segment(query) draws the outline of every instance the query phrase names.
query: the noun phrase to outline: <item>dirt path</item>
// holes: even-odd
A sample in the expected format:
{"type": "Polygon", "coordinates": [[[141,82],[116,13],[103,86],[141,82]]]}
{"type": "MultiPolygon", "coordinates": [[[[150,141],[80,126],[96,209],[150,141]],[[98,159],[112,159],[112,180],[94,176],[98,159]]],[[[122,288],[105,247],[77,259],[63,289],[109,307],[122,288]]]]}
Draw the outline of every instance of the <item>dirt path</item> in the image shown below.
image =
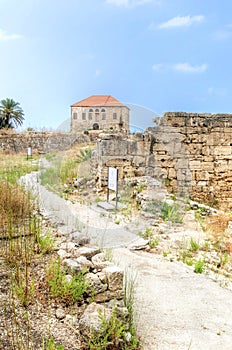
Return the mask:
{"type": "Polygon", "coordinates": [[[232,350],[232,292],[222,288],[217,284],[202,274],[195,274],[188,266],[181,263],[171,262],[166,261],[160,256],[142,252],[138,253],[132,252],[127,249],[118,249],[114,251],[114,258],[117,263],[127,271],[127,274],[132,280],[135,276],[135,319],[138,326],[139,335],[144,339],[144,349],[147,350],[185,350],[189,349],[194,350],[232,350]]]}
{"type": "Polygon", "coordinates": [[[102,216],[97,212],[87,207],[78,204],[74,205],[48,191],[37,182],[37,174],[24,176],[24,182],[28,188],[32,189],[44,211],[63,233],[69,235],[75,233],[88,235],[94,244],[98,244],[102,247],[114,247],[113,253],[116,263],[126,270],[127,277],[132,280],[136,275],[135,292],[135,320],[138,327],[138,332],[144,341],[144,350],[202,350],[232,350],[232,292],[219,286],[204,275],[195,274],[188,266],[180,263],[166,261],[162,256],[130,251],[127,246],[138,239],[136,235],[114,224],[107,218],[102,216]]]}

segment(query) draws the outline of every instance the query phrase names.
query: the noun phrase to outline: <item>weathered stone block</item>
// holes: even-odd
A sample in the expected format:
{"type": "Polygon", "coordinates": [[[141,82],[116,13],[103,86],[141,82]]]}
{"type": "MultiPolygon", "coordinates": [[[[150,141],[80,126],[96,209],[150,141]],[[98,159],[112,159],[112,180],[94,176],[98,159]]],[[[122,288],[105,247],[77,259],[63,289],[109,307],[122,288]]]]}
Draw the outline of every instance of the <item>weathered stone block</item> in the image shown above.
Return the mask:
{"type": "Polygon", "coordinates": [[[104,329],[100,315],[102,315],[106,321],[109,321],[111,316],[112,316],[113,309],[107,307],[101,304],[91,303],[92,304],[88,305],[82,316],[79,321],[79,327],[81,334],[88,338],[91,338],[93,334],[100,334],[104,332],[104,329]]]}
{"type": "Polygon", "coordinates": [[[107,290],[104,292],[94,295],[94,301],[99,303],[103,303],[114,299],[118,300],[122,300],[124,297],[124,292],[121,288],[120,290],[111,291],[107,290]]]}
{"type": "Polygon", "coordinates": [[[177,175],[177,173],[175,169],[173,168],[169,168],[168,171],[168,178],[171,179],[175,179],[177,175]]]}
{"type": "Polygon", "coordinates": [[[218,172],[224,172],[228,171],[228,162],[225,160],[219,160],[215,162],[215,171],[218,172]]]}
{"type": "Polygon", "coordinates": [[[89,273],[87,274],[86,275],[86,281],[90,283],[89,288],[88,286],[87,292],[89,295],[93,293],[93,295],[95,295],[103,292],[107,290],[107,284],[103,284],[97,275],[93,273],[89,273]]]}
{"type": "Polygon", "coordinates": [[[100,248],[98,247],[79,247],[81,248],[76,248],[75,252],[75,256],[77,257],[82,255],[83,256],[88,257],[86,258],[91,258],[95,255],[99,253],[100,253],[100,248]]]}
{"type": "Polygon", "coordinates": [[[81,256],[77,258],[76,261],[80,264],[83,269],[86,268],[88,269],[93,268],[93,263],[84,256],[81,256]]]}
{"type": "Polygon", "coordinates": [[[203,170],[210,172],[212,172],[214,169],[214,163],[212,162],[202,162],[201,165],[202,170],[205,171],[203,170]]]}
{"type": "Polygon", "coordinates": [[[196,172],[196,180],[199,181],[208,181],[210,177],[209,173],[207,172],[209,171],[198,171],[200,172],[196,172]]]}
{"type": "Polygon", "coordinates": [[[215,146],[213,152],[215,153],[212,153],[216,156],[223,155],[225,156],[226,155],[231,155],[232,153],[232,147],[230,146],[215,146]]]}
{"type": "Polygon", "coordinates": [[[193,170],[201,170],[201,161],[197,160],[190,160],[189,163],[190,169],[193,170]]]}
{"type": "Polygon", "coordinates": [[[133,165],[137,167],[137,166],[140,167],[144,167],[145,165],[145,158],[140,156],[135,156],[134,158],[133,156],[132,165],[133,165]]]}
{"type": "Polygon", "coordinates": [[[81,265],[75,260],[77,259],[73,259],[69,258],[70,259],[65,259],[63,262],[64,266],[66,266],[68,270],[69,273],[79,273],[82,269],[81,265]]]}
{"type": "Polygon", "coordinates": [[[102,270],[106,275],[108,287],[110,291],[112,291],[121,290],[123,285],[123,270],[121,269],[117,266],[113,265],[114,266],[110,266],[102,270]]]}

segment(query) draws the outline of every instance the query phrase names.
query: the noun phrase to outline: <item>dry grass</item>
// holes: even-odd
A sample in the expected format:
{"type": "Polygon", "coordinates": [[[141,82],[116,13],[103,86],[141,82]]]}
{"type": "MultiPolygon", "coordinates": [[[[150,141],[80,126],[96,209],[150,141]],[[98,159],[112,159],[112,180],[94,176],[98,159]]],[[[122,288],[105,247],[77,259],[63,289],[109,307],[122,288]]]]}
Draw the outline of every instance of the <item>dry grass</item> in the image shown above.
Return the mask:
{"type": "Polygon", "coordinates": [[[207,218],[205,224],[205,230],[213,244],[220,250],[223,250],[229,253],[232,253],[232,241],[229,227],[229,222],[232,221],[232,215],[228,213],[218,213],[217,215],[213,215],[207,218]]]}
{"type": "Polygon", "coordinates": [[[0,194],[1,192],[0,201],[0,214],[1,212],[0,221],[0,234],[5,236],[12,235],[13,231],[17,230],[22,223],[28,220],[30,215],[32,211],[32,205],[29,198],[29,195],[23,191],[23,189],[17,185],[13,184],[10,184],[6,182],[0,181],[0,194]]]}

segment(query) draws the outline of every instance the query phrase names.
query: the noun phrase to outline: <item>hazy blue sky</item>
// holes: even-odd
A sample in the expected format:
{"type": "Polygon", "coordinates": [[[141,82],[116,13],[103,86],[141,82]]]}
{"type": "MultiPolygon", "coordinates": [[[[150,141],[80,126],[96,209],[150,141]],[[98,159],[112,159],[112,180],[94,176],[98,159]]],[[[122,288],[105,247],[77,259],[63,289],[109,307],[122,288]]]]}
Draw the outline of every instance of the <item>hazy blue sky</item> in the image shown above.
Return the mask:
{"type": "Polygon", "coordinates": [[[0,0],[0,99],[10,97],[21,103],[26,119],[24,126],[55,128],[69,117],[71,104],[94,94],[110,94],[125,103],[134,103],[148,108],[160,114],[166,111],[219,112],[232,112],[232,0],[51,0],[0,0]]]}

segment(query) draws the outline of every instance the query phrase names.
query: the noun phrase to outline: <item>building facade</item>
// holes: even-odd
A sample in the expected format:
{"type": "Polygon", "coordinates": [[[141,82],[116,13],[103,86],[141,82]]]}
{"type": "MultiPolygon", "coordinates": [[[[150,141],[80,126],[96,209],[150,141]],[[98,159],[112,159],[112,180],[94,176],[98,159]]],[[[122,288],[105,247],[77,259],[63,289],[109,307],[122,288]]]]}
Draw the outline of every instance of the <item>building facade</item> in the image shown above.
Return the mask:
{"type": "Polygon", "coordinates": [[[109,95],[94,95],[71,105],[71,132],[83,130],[92,130],[90,129],[99,130],[116,130],[123,131],[129,134],[129,115],[130,111],[129,108],[113,97],[109,95]]]}

